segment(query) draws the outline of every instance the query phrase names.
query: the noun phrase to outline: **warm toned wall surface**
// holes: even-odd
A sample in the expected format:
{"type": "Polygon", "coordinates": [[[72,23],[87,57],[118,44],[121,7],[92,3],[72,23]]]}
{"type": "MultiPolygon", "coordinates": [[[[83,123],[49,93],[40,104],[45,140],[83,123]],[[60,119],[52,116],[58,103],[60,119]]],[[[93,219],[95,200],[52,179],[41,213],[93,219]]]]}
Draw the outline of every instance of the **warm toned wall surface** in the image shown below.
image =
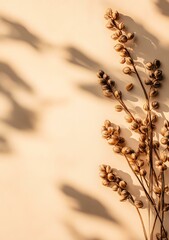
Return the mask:
{"type": "MultiPolygon", "coordinates": [[[[131,177],[131,173],[123,159],[115,156],[111,149],[101,137],[100,128],[106,118],[125,127],[124,115],[115,113],[112,102],[103,98],[94,73],[101,68],[106,69],[114,78],[118,82],[118,86],[124,89],[124,82],[136,81],[131,77],[124,78],[121,72],[122,67],[118,62],[120,57],[115,53],[109,31],[105,30],[104,12],[107,7],[111,7],[122,12],[129,28],[135,32],[138,38],[135,48],[139,60],[152,60],[157,57],[161,59],[166,76],[169,76],[168,60],[169,56],[169,1],[162,0],[69,0],[0,0],[0,159],[0,240],[7,240],[143,240],[141,227],[135,209],[128,203],[120,203],[117,195],[110,190],[103,187],[98,176],[98,166],[102,163],[110,164],[120,170],[121,175],[132,185],[131,191],[139,197],[141,193],[137,187],[138,183],[131,177]]],[[[126,94],[127,104],[140,112],[138,105],[143,103],[143,96],[137,84],[132,96],[126,94]]],[[[161,106],[166,117],[168,112],[169,95],[168,91],[169,83],[166,78],[165,87],[160,94],[160,100],[164,102],[161,106]]],[[[136,142],[128,131],[124,129],[122,131],[132,145],[136,142]]],[[[143,208],[142,212],[146,220],[147,211],[143,208]]]]}

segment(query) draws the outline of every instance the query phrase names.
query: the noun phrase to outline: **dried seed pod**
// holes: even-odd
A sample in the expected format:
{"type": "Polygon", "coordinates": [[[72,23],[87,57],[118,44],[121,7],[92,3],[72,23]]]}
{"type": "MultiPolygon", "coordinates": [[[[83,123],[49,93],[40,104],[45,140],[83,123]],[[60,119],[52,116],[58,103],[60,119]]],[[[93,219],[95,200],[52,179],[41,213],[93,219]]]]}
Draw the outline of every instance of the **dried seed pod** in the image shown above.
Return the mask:
{"type": "Polygon", "coordinates": [[[129,123],[131,123],[133,120],[131,116],[130,115],[126,115],[125,118],[125,120],[129,123]]]}
{"type": "Polygon", "coordinates": [[[142,126],[141,125],[140,130],[142,133],[147,133],[148,131],[148,127],[146,126],[142,126]]]}
{"type": "Polygon", "coordinates": [[[158,119],[158,116],[154,113],[152,113],[151,117],[152,123],[156,123],[158,119]]]}
{"type": "Polygon", "coordinates": [[[99,166],[99,170],[101,171],[105,171],[106,167],[107,166],[103,164],[99,166]]]}
{"type": "Polygon", "coordinates": [[[117,153],[121,153],[121,149],[123,149],[119,146],[115,146],[113,149],[114,152],[117,153]]]}
{"type": "Polygon", "coordinates": [[[151,79],[155,79],[155,76],[153,72],[151,72],[150,74],[149,72],[149,76],[151,79]]]}
{"type": "Polygon", "coordinates": [[[121,58],[120,63],[123,64],[126,62],[126,58],[122,57],[124,58],[121,58]]]}
{"type": "Polygon", "coordinates": [[[115,81],[114,81],[111,79],[110,78],[107,82],[108,84],[111,88],[115,86],[115,81]]]}
{"type": "Polygon", "coordinates": [[[104,72],[103,70],[99,70],[97,73],[97,77],[102,78],[103,78],[104,72]]]}
{"type": "Polygon", "coordinates": [[[136,122],[133,122],[130,127],[131,130],[137,130],[139,126],[136,122]]]}
{"type": "Polygon", "coordinates": [[[162,127],[161,130],[161,134],[164,136],[167,131],[167,128],[166,127],[162,127]]]}
{"type": "Polygon", "coordinates": [[[152,70],[153,66],[153,63],[151,62],[147,62],[145,66],[146,66],[146,69],[151,70],[152,70]]]}
{"type": "Polygon", "coordinates": [[[128,55],[128,53],[126,49],[122,49],[120,52],[120,56],[123,57],[127,57],[128,55]]]}
{"type": "Polygon", "coordinates": [[[169,204],[165,204],[163,210],[165,212],[169,211],[169,204]]]}
{"type": "Polygon", "coordinates": [[[155,101],[154,100],[151,104],[153,109],[158,109],[159,107],[159,102],[155,101]]]}
{"type": "Polygon", "coordinates": [[[149,109],[149,104],[147,102],[143,105],[143,109],[146,111],[150,110],[149,109]]]}
{"type": "Polygon", "coordinates": [[[151,79],[145,79],[144,81],[146,85],[152,85],[153,83],[151,79]]]}
{"type": "Polygon", "coordinates": [[[123,45],[118,43],[118,44],[115,45],[114,48],[118,53],[120,51],[125,48],[124,47],[123,45]]]}
{"type": "Polygon", "coordinates": [[[118,141],[113,138],[111,138],[106,141],[111,145],[115,145],[117,142],[118,141]]]}
{"type": "Polygon", "coordinates": [[[133,61],[131,57],[127,57],[126,60],[126,64],[131,65],[132,65],[133,61]]]}
{"type": "Polygon", "coordinates": [[[125,189],[127,187],[127,183],[124,181],[120,181],[119,184],[120,188],[125,189]]]}
{"type": "Polygon", "coordinates": [[[109,80],[110,78],[105,72],[103,75],[103,79],[105,80],[109,80]]]}
{"type": "Polygon", "coordinates": [[[133,165],[132,167],[133,169],[136,174],[139,174],[140,170],[140,169],[137,165],[133,165]]]}
{"type": "Polygon", "coordinates": [[[161,194],[161,188],[157,186],[155,186],[153,190],[155,194],[161,194]]]}
{"type": "Polygon", "coordinates": [[[163,160],[161,161],[166,162],[168,158],[167,159],[167,154],[162,152],[160,155],[160,160],[163,160]]]}
{"type": "Polygon", "coordinates": [[[157,167],[163,164],[163,161],[159,160],[158,160],[154,162],[156,163],[155,164],[157,167]]]}
{"type": "Polygon", "coordinates": [[[129,156],[134,160],[136,160],[138,158],[138,154],[134,152],[135,153],[133,153],[129,156]]]}
{"type": "Polygon", "coordinates": [[[125,26],[123,22],[119,23],[118,26],[119,30],[125,29],[124,28],[125,26]]]}
{"type": "Polygon", "coordinates": [[[109,186],[109,181],[105,179],[104,180],[103,178],[102,183],[104,186],[109,186]]]}
{"type": "Polygon", "coordinates": [[[127,200],[128,199],[128,195],[122,195],[121,194],[120,199],[121,202],[127,200]]]}
{"type": "Polygon", "coordinates": [[[169,121],[168,120],[164,120],[164,125],[167,129],[169,126],[169,121]]]}
{"type": "Polygon", "coordinates": [[[112,16],[112,12],[113,13],[111,8],[109,8],[106,10],[106,14],[110,16],[112,16]]]}
{"type": "Polygon", "coordinates": [[[134,37],[134,33],[128,33],[127,36],[128,40],[132,40],[134,37]]]}
{"type": "Polygon", "coordinates": [[[114,191],[117,191],[118,189],[118,185],[116,184],[115,183],[112,187],[113,192],[114,191]]]}
{"type": "Polygon", "coordinates": [[[101,178],[105,178],[107,176],[106,172],[101,171],[99,174],[99,175],[101,178]]]}
{"type": "Polygon", "coordinates": [[[139,138],[139,141],[144,142],[146,139],[146,135],[145,134],[141,134],[139,138]]]}
{"type": "Polygon", "coordinates": [[[127,74],[131,74],[132,72],[131,68],[130,67],[126,67],[123,69],[123,73],[127,74]]]}
{"type": "Polygon", "coordinates": [[[126,43],[128,40],[126,35],[121,35],[118,40],[118,41],[122,43],[126,43]]]}
{"type": "Polygon", "coordinates": [[[134,85],[131,83],[126,86],[126,90],[129,91],[133,89],[134,85]]]}
{"type": "Polygon", "coordinates": [[[162,70],[159,70],[159,69],[155,71],[154,74],[157,79],[159,77],[162,76],[162,70]]]}
{"type": "Polygon", "coordinates": [[[158,90],[154,88],[153,87],[150,91],[150,97],[154,97],[158,95],[158,90]]]}
{"type": "Polygon", "coordinates": [[[114,174],[112,173],[108,173],[107,178],[108,180],[113,182],[113,180],[114,182],[116,178],[114,174]]]}
{"type": "Polygon", "coordinates": [[[160,60],[155,59],[153,62],[153,63],[155,67],[155,68],[159,68],[161,65],[161,64],[160,60]]]}
{"type": "Polygon", "coordinates": [[[115,97],[118,99],[120,99],[122,96],[122,92],[118,90],[117,89],[114,93],[115,97]]]}
{"type": "Polygon", "coordinates": [[[157,80],[153,82],[154,89],[155,88],[157,88],[161,87],[161,83],[157,80]]]}
{"type": "Polygon", "coordinates": [[[118,144],[122,144],[121,145],[125,142],[125,140],[123,137],[119,137],[119,138],[118,144]]]}
{"type": "Polygon", "coordinates": [[[146,176],[147,173],[145,169],[141,169],[140,172],[141,177],[142,176],[146,176]]]}
{"type": "Polygon", "coordinates": [[[169,138],[169,131],[168,131],[164,134],[164,138],[165,137],[169,138]]]}
{"type": "Polygon", "coordinates": [[[121,192],[121,195],[126,196],[130,195],[129,194],[127,190],[123,189],[121,192]]]}
{"type": "Polygon", "coordinates": [[[144,165],[144,161],[140,159],[138,161],[137,159],[137,164],[139,167],[143,167],[144,165]]]}
{"type": "Polygon", "coordinates": [[[112,13],[112,16],[114,20],[117,20],[119,18],[119,14],[118,11],[116,11],[112,13]]]}
{"type": "Polygon", "coordinates": [[[162,137],[160,141],[163,145],[169,144],[168,143],[168,138],[164,137],[162,137]]]}
{"type": "Polygon", "coordinates": [[[165,164],[161,164],[163,165],[158,166],[158,168],[160,171],[161,172],[167,170],[167,166],[165,164]]]}
{"type": "Polygon", "coordinates": [[[103,93],[104,96],[107,97],[112,97],[112,92],[108,90],[104,90],[103,93]]]}
{"type": "Polygon", "coordinates": [[[111,20],[111,18],[106,25],[107,28],[109,29],[113,29],[114,25],[111,20]]]}
{"type": "Polygon", "coordinates": [[[111,173],[112,171],[111,167],[108,165],[106,167],[106,173],[111,173]]]}
{"type": "Polygon", "coordinates": [[[134,203],[134,204],[136,207],[137,208],[142,208],[143,206],[143,202],[139,200],[135,200],[134,203]]]}
{"type": "Polygon", "coordinates": [[[124,108],[120,105],[116,105],[115,108],[115,109],[117,112],[121,112],[123,109],[124,108]]]}

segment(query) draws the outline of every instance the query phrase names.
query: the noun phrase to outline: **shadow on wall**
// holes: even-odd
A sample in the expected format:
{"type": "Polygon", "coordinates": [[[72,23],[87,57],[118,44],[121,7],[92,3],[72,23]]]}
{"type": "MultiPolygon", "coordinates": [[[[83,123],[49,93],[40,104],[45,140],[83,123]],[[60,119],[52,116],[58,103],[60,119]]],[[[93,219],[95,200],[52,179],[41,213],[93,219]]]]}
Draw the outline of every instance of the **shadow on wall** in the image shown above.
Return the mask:
{"type": "MultiPolygon", "coordinates": [[[[36,129],[37,119],[37,114],[33,109],[29,109],[28,107],[24,105],[22,101],[18,100],[15,94],[15,90],[26,93],[28,97],[33,97],[35,93],[32,87],[28,83],[27,79],[22,76],[7,62],[5,62],[1,58],[0,65],[0,94],[8,101],[9,105],[9,111],[6,116],[1,116],[0,121],[8,127],[16,130],[17,131],[31,131],[36,129]]],[[[19,41],[24,43],[28,46],[39,52],[42,50],[53,46],[42,39],[21,23],[1,14],[0,17],[0,21],[2,28],[0,31],[0,40],[3,41],[9,40],[14,41],[19,41]],[[5,33],[1,32],[5,29],[5,33]]],[[[10,137],[0,132],[0,153],[9,153],[12,151],[12,147],[10,143],[10,137]]]]}
{"type": "Polygon", "coordinates": [[[47,42],[44,40],[43,40],[29,29],[19,22],[9,18],[10,17],[2,16],[1,14],[0,19],[1,24],[5,26],[6,30],[8,30],[7,33],[1,34],[0,36],[0,40],[6,40],[6,39],[23,42],[27,44],[33,48],[38,51],[41,51],[47,48],[49,48],[53,46],[47,42]]]}
{"type": "Polygon", "coordinates": [[[161,13],[166,16],[168,17],[169,15],[169,1],[167,0],[156,0],[155,3],[155,4],[158,8],[160,12],[161,13]]]}

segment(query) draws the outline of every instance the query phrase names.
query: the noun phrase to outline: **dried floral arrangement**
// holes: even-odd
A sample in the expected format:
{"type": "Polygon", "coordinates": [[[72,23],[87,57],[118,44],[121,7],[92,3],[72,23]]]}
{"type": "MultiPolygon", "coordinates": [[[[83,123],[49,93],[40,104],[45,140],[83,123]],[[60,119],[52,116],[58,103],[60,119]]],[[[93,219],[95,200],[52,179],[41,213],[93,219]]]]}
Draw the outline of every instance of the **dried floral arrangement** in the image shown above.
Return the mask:
{"type": "MultiPolygon", "coordinates": [[[[141,208],[143,208],[144,204],[141,200],[135,198],[128,189],[127,182],[120,177],[113,168],[108,165],[100,165],[100,175],[103,185],[108,187],[117,192],[120,196],[120,201],[128,200],[137,210],[143,229],[145,239],[168,240],[168,235],[165,223],[166,216],[169,209],[169,203],[167,203],[167,195],[169,195],[169,186],[166,181],[166,175],[168,170],[169,152],[169,122],[165,118],[163,127],[161,129],[161,137],[160,141],[157,141],[156,137],[156,126],[158,118],[158,115],[156,111],[159,107],[159,102],[153,99],[158,95],[163,79],[163,74],[160,69],[161,65],[160,61],[156,59],[152,62],[147,62],[144,66],[146,70],[147,78],[142,80],[142,79],[137,69],[137,65],[133,59],[129,42],[134,40],[135,34],[127,31],[123,22],[120,20],[121,16],[117,11],[114,12],[109,8],[104,16],[107,21],[106,27],[113,32],[112,39],[116,41],[114,48],[120,54],[121,58],[120,63],[126,65],[123,69],[123,74],[135,75],[138,82],[145,96],[145,103],[143,106],[145,113],[145,118],[143,119],[135,117],[124,101],[123,94],[117,87],[113,79],[102,70],[97,73],[98,79],[103,92],[104,96],[117,101],[119,104],[114,107],[117,112],[125,111],[125,120],[130,124],[129,129],[139,134],[138,147],[134,150],[131,146],[127,146],[125,139],[121,136],[120,127],[107,120],[106,119],[102,128],[102,135],[113,148],[114,152],[123,156],[124,157],[142,189],[148,203],[149,227],[149,232],[145,225],[144,220],[141,214],[141,208]]],[[[134,86],[132,82],[126,86],[126,91],[131,91],[134,86]]]]}

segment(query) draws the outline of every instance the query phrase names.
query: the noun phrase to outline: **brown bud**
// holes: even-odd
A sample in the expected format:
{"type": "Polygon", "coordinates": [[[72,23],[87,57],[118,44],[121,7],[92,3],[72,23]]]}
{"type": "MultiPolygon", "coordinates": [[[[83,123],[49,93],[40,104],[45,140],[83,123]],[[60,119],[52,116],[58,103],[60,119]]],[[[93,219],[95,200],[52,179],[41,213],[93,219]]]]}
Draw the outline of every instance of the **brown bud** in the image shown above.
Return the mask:
{"type": "Polygon", "coordinates": [[[161,64],[160,60],[155,59],[153,63],[156,68],[158,68],[162,65],[161,64]]]}
{"type": "Polygon", "coordinates": [[[119,23],[118,26],[119,30],[125,29],[124,28],[125,26],[123,22],[119,23]]]}
{"type": "Polygon", "coordinates": [[[128,33],[127,36],[128,40],[132,40],[134,37],[134,33],[128,33]]]}
{"type": "Polygon", "coordinates": [[[140,171],[140,175],[143,176],[145,176],[147,173],[145,169],[141,169],[140,171]]]}
{"type": "Polygon", "coordinates": [[[164,120],[164,125],[167,129],[169,126],[169,121],[168,120],[164,120]]]}
{"type": "Polygon", "coordinates": [[[97,74],[98,77],[101,78],[103,77],[104,73],[104,71],[103,70],[99,70],[97,74]]]}
{"type": "Polygon", "coordinates": [[[115,97],[118,99],[120,99],[122,96],[122,92],[118,90],[117,89],[114,93],[115,97]]]}
{"type": "Polygon", "coordinates": [[[131,83],[126,86],[126,90],[129,91],[133,89],[134,85],[131,83]]]}
{"type": "Polygon", "coordinates": [[[120,153],[122,148],[119,146],[115,146],[113,149],[114,152],[116,153],[120,153]]]}
{"type": "Polygon", "coordinates": [[[120,41],[118,42],[124,43],[128,42],[126,41],[128,40],[126,35],[121,35],[118,40],[120,41]]]}
{"type": "Polygon", "coordinates": [[[127,57],[128,55],[128,53],[126,49],[122,49],[120,52],[120,56],[123,57],[127,57]]]}
{"type": "Polygon", "coordinates": [[[106,10],[106,14],[111,16],[112,14],[112,10],[113,9],[109,8],[106,10]]]}
{"type": "Polygon", "coordinates": [[[138,129],[139,126],[138,125],[136,122],[133,122],[130,127],[131,130],[135,130],[138,129]]]}
{"type": "Polygon", "coordinates": [[[131,74],[132,72],[131,68],[130,67],[126,67],[123,69],[123,73],[127,74],[131,74]]]}
{"type": "Polygon", "coordinates": [[[151,117],[152,123],[156,123],[158,119],[158,116],[154,113],[153,112],[151,117]]]}
{"type": "Polygon", "coordinates": [[[107,178],[108,180],[113,182],[113,180],[114,182],[116,178],[114,174],[112,173],[108,173],[107,178]]]}
{"type": "Polygon", "coordinates": [[[124,108],[120,105],[116,105],[115,108],[115,109],[117,112],[121,112],[123,109],[124,108]]]}
{"type": "Polygon", "coordinates": [[[164,136],[167,131],[167,128],[166,127],[162,127],[161,130],[161,134],[164,136]]]}
{"type": "Polygon", "coordinates": [[[120,180],[119,185],[122,189],[125,189],[127,187],[127,183],[125,181],[121,181],[120,180]]]}
{"type": "Polygon", "coordinates": [[[104,186],[109,186],[109,181],[105,179],[104,180],[103,178],[102,183],[104,186]]]}
{"type": "Polygon", "coordinates": [[[141,134],[139,138],[139,141],[144,142],[146,139],[146,135],[145,134],[141,134]]]}
{"type": "Polygon", "coordinates": [[[107,97],[112,97],[112,92],[108,90],[104,90],[103,93],[104,96],[107,97]]]}
{"type": "Polygon", "coordinates": [[[153,82],[154,89],[155,88],[159,88],[161,85],[160,81],[157,80],[153,82]]]}
{"type": "Polygon", "coordinates": [[[147,133],[148,131],[148,127],[146,126],[142,126],[141,125],[140,130],[142,133],[147,133]]]}
{"type": "Polygon", "coordinates": [[[150,110],[149,109],[149,104],[147,102],[143,105],[143,109],[146,111],[150,110]]]}
{"type": "Polygon", "coordinates": [[[125,120],[129,123],[131,123],[133,120],[131,116],[130,115],[126,115],[125,118],[125,120]]]}
{"type": "Polygon", "coordinates": [[[114,49],[118,52],[122,50],[123,48],[124,50],[124,46],[121,44],[116,44],[114,47],[114,49]]]}
{"type": "Polygon", "coordinates": [[[112,171],[111,167],[108,165],[106,167],[106,173],[111,173],[112,171]]]}
{"type": "Polygon", "coordinates": [[[103,79],[105,80],[109,80],[110,78],[105,72],[103,75],[103,79]]]}
{"type": "Polygon", "coordinates": [[[121,202],[127,200],[128,199],[128,195],[122,195],[121,194],[120,199],[121,202]]]}
{"type": "Polygon", "coordinates": [[[154,74],[156,78],[159,78],[157,77],[162,76],[162,71],[158,69],[158,70],[155,71],[154,74]]]}
{"type": "Polygon", "coordinates": [[[123,58],[121,58],[120,63],[123,64],[127,61],[126,60],[123,56],[123,58]]]}
{"type": "Polygon", "coordinates": [[[153,189],[155,194],[160,194],[161,192],[161,188],[157,186],[155,186],[154,189],[153,189]]]}
{"type": "Polygon", "coordinates": [[[160,143],[159,145],[159,141],[153,141],[153,146],[155,149],[159,149],[160,143]]]}
{"type": "Polygon", "coordinates": [[[151,79],[145,79],[144,81],[146,85],[152,85],[153,83],[151,79]]]}
{"type": "Polygon", "coordinates": [[[111,18],[106,25],[106,26],[108,29],[112,29],[114,26],[114,25],[111,20],[111,18]]]}
{"type": "Polygon", "coordinates": [[[165,145],[168,144],[168,138],[164,137],[161,138],[161,143],[165,145]]]}
{"type": "Polygon", "coordinates": [[[153,87],[150,91],[150,97],[154,97],[158,95],[158,90],[154,88],[153,87]]]}
{"type": "Polygon", "coordinates": [[[146,66],[146,69],[151,70],[153,67],[153,63],[149,62],[147,62],[145,66],[146,66]]]}
{"type": "Polygon", "coordinates": [[[141,160],[137,160],[137,164],[139,167],[143,167],[144,165],[144,161],[140,159],[141,160]]]}
{"type": "Polygon", "coordinates": [[[159,107],[159,103],[157,101],[153,101],[151,104],[153,109],[158,109],[159,107]]]}
{"type": "Polygon", "coordinates": [[[117,191],[118,189],[118,185],[114,184],[112,187],[113,192],[114,191],[117,191]]]}
{"type": "Polygon", "coordinates": [[[99,174],[99,175],[101,178],[105,178],[107,174],[106,173],[106,172],[101,171],[99,174]]]}
{"type": "Polygon", "coordinates": [[[134,203],[134,204],[136,207],[137,208],[142,208],[143,206],[143,202],[139,200],[135,200],[134,203]]]}
{"type": "Polygon", "coordinates": [[[126,64],[131,65],[132,65],[133,61],[131,57],[127,57],[126,60],[126,64]]]}
{"type": "Polygon", "coordinates": [[[119,18],[119,14],[118,11],[116,11],[112,13],[112,16],[114,20],[117,20],[119,18]]]}

